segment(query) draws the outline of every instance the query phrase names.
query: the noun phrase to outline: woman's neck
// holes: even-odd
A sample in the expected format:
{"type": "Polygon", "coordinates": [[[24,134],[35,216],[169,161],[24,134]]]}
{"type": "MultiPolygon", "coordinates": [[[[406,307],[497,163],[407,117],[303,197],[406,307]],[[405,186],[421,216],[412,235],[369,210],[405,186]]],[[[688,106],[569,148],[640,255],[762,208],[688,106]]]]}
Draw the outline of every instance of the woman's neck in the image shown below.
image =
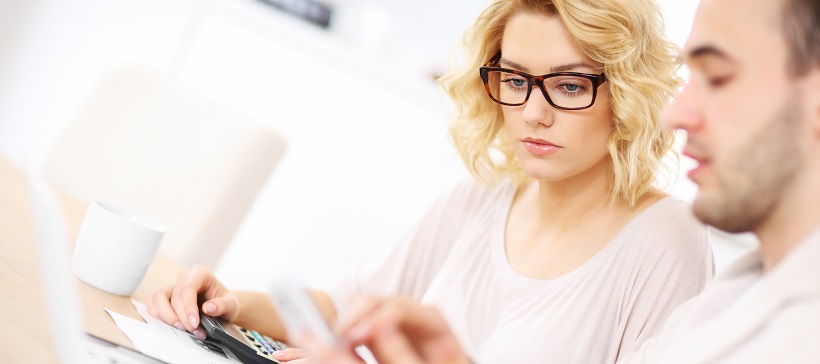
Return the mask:
{"type": "Polygon", "coordinates": [[[562,230],[571,229],[589,218],[598,214],[610,212],[614,209],[620,209],[628,207],[626,203],[619,201],[611,203],[610,181],[611,177],[607,163],[598,168],[594,168],[583,173],[560,181],[536,181],[534,188],[537,218],[546,227],[562,230]]]}

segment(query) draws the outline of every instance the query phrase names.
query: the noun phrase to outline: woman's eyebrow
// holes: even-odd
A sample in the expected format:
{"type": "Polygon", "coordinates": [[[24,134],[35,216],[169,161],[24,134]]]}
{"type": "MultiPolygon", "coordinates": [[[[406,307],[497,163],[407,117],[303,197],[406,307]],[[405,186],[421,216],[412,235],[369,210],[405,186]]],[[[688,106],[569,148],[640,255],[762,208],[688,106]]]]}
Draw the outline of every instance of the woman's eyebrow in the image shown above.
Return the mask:
{"type": "MultiPolygon", "coordinates": [[[[557,66],[551,68],[549,72],[561,72],[568,71],[580,68],[595,69],[601,68],[599,66],[595,66],[588,63],[582,62],[575,62],[571,63],[557,66]]],[[[502,58],[499,60],[499,64],[503,64],[521,71],[529,73],[530,71],[524,66],[516,62],[502,58]]]]}
{"type": "Polygon", "coordinates": [[[573,63],[557,66],[550,69],[551,72],[560,72],[569,71],[580,68],[597,69],[602,68],[599,66],[595,66],[588,63],[582,62],[573,63]]]}
{"type": "Polygon", "coordinates": [[[517,69],[524,72],[530,72],[527,68],[520,64],[516,63],[516,62],[505,59],[503,57],[499,60],[499,64],[503,63],[510,67],[517,69]]]}

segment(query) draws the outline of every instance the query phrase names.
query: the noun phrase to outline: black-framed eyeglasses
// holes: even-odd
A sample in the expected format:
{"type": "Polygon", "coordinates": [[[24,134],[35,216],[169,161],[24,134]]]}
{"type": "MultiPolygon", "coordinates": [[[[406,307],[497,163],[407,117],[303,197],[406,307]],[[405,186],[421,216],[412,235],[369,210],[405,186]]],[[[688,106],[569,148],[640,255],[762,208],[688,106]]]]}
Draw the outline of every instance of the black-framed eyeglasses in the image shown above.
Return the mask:
{"type": "Polygon", "coordinates": [[[510,106],[520,106],[526,103],[532,91],[533,85],[537,85],[550,105],[558,109],[567,110],[580,110],[588,108],[594,104],[597,94],[597,88],[608,79],[603,72],[598,75],[573,72],[559,72],[536,76],[522,72],[493,66],[500,57],[500,53],[492,59],[486,66],[480,67],[480,75],[489,97],[494,101],[500,104],[510,106]]]}

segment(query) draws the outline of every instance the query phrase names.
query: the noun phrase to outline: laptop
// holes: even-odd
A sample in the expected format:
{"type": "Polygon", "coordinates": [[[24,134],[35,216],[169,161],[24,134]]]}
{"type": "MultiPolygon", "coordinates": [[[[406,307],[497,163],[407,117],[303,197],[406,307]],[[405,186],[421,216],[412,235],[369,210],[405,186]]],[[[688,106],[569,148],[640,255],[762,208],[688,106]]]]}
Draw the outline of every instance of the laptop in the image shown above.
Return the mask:
{"type": "Polygon", "coordinates": [[[60,363],[144,363],[155,364],[164,362],[123,346],[108,341],[85,332],[83,327],[82,312],[79,305],[79,300],[70,266],[67,232],[63,211],[53,191],[38,172],[27,163],[28,187],[28,197],[30,201],[33,222],[47,306],[48,321],[51,327],[52,337],[60,363]]]}

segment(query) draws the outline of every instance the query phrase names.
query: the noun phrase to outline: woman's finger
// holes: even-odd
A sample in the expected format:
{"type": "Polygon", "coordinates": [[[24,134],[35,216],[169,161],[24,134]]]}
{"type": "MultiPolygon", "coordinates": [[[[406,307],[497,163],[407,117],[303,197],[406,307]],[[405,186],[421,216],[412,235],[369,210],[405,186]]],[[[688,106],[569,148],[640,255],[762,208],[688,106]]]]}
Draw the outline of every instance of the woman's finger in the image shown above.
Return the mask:
{"type": "Polygon", "coordinates": [[[301,349],[297,348],[287,348],[289,349],[280,350],[273,353],[273,357],[279,361],[288,362],[296,360],[305,358],[307,356],[305,352],[301,349]]]}

